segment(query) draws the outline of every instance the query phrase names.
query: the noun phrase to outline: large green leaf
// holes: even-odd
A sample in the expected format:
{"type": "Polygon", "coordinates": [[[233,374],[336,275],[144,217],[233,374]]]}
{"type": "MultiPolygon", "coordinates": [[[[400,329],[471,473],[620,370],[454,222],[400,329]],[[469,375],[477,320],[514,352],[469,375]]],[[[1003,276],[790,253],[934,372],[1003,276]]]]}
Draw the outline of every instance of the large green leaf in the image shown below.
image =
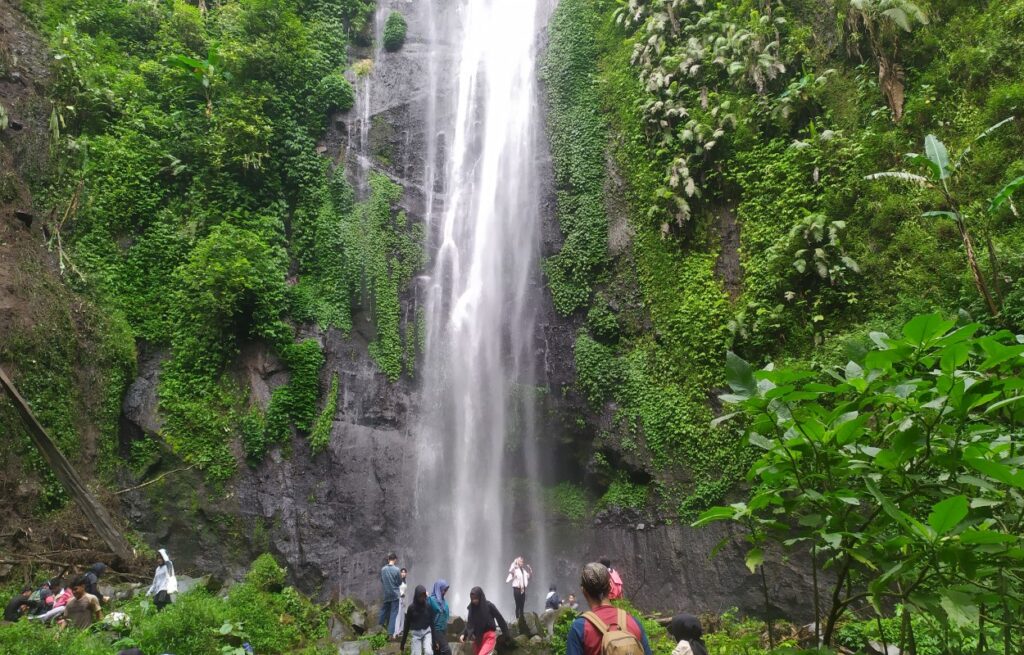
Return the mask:
{"type": "Polygon", "coordinates": [[[760,548],[752,548],[747,554],[745,562],[747,567],[751,573],[755,573],[758,566],[762,564],[764,560],[764,551],[760,548]]]}
{"type": "Polygon", "coordinates": [[[1015,191],[1024,185],[1024,176],[1020,176],[1007,184],[990,200],[989,211],[996,211],[1010,199],[1015,191]]]}
{"type": "Polygon", "coordinates": [[[940,536],[949,532],[959,524],[968,514],[968,499],[961,494],[944,500],[934,505],[928,517],[928,523],[935,531],[940,536]]]}
{"type": "Polygon", "coordinates": [[[938,313],[917,315],[903,327],[902,333],[912,345],[921,346],[943,335],[956,324],[953,320],[943,320],[938,313]]]}
{"type": "Polygon", "coordinates": [[[754,397],[757,393],[757,386],[752,367],[744,360],[731,351],[727,352],[726,369],[726,380],[730,387],[736,395],[746,399],[754,397]]]}
{"type": "Polygon", "coordinates": [[[979,618],[979,610],[971,596],[955,590],[946,590],[941,597],[940,604],[945,611],[951,623],[961,628],[968,628],[977,625],[979,618]]]}
{"type": "Polygon", "coordinates": [[[944,144],[934,135],[929,134],[925,139],[925,153],[927,157],[935,166],[938,170],[940,179],[945,180],[950,177],[948,152],[944,144]]]}

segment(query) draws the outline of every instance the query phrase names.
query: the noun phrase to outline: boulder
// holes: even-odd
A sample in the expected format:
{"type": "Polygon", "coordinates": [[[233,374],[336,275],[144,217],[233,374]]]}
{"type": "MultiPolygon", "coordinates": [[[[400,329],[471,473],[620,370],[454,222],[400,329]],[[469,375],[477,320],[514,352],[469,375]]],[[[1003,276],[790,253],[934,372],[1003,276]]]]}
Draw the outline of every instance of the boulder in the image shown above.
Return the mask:
{"type": "Polygon", "coordinates": [[[338,644],[338,655],[371,655],[373,651],[369,641],[361,640],[356,641],[348,641],[338,644]]]}
{"type": "Polygon", "coordinates": [[[366,612],[358,609],[352,611],[349,617],[349,622],[353,631],[357,634],[363,634],[366,630],[366,612]]]}
{"type": "Polygon", "coordinates": [[[544,640],[540,635],[536,635],[532,637],[531,637],[529,641],[530,644],[537,645],[541,644],[545,641],[544,640]]]}
{"type": "Polygon", "coordinates": [[[520,620],[520,624],[525,622],[526,628],[525,634],[527,634],[531,637],[543,634],[543,624],[536,612],[525,612],[523,616],[520,620]]]}
{"type": "Polygon", "coordinates": [[[355,636],[355,632],[350,624],[336,615],[332,615],[328,620],[328,632],[330,641],[336,644],[351,640],[355,636]]]}
{"type": "Polygon", "coordinates": [[[897,645],[889,644],[882,644],[881,642],[869,641],[867,644],[866,652],[872,655],[901,655],[901,652],[897,645]]]}
{"type": "Polygon", "coordinates": [[[457,642],[459,638],[465,630],[466,625],[465,620],[461,617],[456,615],[450,618],[448,625],[447,634],[450,641],[457,642]]]}

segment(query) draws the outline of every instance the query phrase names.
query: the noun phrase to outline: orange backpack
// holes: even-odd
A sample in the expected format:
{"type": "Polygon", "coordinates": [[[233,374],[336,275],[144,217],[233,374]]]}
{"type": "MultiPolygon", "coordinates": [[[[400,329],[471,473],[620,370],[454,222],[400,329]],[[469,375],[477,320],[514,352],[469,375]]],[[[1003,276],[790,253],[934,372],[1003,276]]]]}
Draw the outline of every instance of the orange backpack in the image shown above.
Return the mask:
{"type": "Polygon", "coordinates": [[[602,633],[601,650],[602,655],[645,655],[643,647],[638,638],[628,631],[628,616],[624,610],[618,609],[616,628],[612,629],[607,625],[592,611],[584,613],[583,617],[602,633]]]}

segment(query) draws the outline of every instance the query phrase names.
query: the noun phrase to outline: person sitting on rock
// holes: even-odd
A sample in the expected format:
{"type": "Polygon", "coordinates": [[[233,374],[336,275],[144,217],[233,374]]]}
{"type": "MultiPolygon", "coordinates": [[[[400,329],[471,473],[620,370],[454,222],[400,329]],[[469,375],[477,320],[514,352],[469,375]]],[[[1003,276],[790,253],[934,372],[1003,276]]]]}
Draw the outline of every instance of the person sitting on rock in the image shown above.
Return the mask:
{"type": "Polygon", "coordinates": [[[439,579],[434,583],[432,592],[428,599],[428,603],[433,613],[433,629],[432,640],[433,650],[436,655],[451,655],[451,650],[447,638],[447,630],[450,617],[450,609],[445,597],[449,585],[445,580],[439,579]]]}
{"type": "Polygon", "coordinates": [[[413,634],[411,650],[411,655],[429,655],[433,652],[432,639],[432,631],[434,620],[434,615],[427,600],[427,593],[424,585],[419,585],[415,588],[413,600],[405,614],[401,639],[400,652],[404,652],[405,646],[410,630],[413,634]]]}
{"type": "Polygon", "coordinates": [[[70,585],[64,585],[62,580],[58,579],[51,580],[51,589],[55,589],[59,590],[54,597],[52,607],[44,613],[30,618],[30,620],[37,620],[45,623],[63,615],[67,602],[73,598],[73,593],[70,585]]]}
{"type": "Polygon", "coordinates": [[[598,561],[608,569],[610,577],[610,587],[609,600],[615,600],[623,597],[623,583],[618,571],[611,566],[611,560],[607,557],[603,557],[598,561]]]}
{"type": "Polygon", "coordinates": [[[29,598],[33,603],[34,607],[33,611],[33,615],[40,615],[52,609],[54,601],[54,594],[52,590],[52,580],[44,580],[36,590],[31,594],[29,598]]]}
{"type": "Polygon", "coordinates": [[[465,643],[466,639],[474,640],[474,655],[490,655],[496,650],[497,642],[496,627],[500,627],[503,634],[507,638],[509,631],[506,621],[494,604],[487,600],[481,587],[474,587],[470,593],[471,602],[467,607],[468,611],[465,630],[460,637],[460,643],[465,643]]]}
{"type": "Polygon", "coordinates": [[[567,599],[564,605],[575,612],[579,612],[579,605],[575,594],[569,593],[567,599]]]}
{"type": "Polygon", "coordinates": [[[177,582],[173,565],[166,549],[159,549],[153,581],[145,596],[153,596],[155,606],[158,612],[172,602],[171,594],[177,593],[177,582]]]}
{"type": "Polygon", "coordinates": [[[635,654],[652,655],[649,641],[638,619],[611,605],[609,598],[611,581],[608,569],[602,563],[592,562],[584,567],[581,574],[581,588],[590,610],[572,622],[567,638],[565,655],[603,655],[605,636],[614,633],[623,638],[615,640],[618,652],[635,654]],[[633,638],[618,634],[625,632],[633,638]]]}
{"type": "Polygon", "coordinates": [[[699,620],[695,615],[683,613],[674,617],[667,627],[667,631],[678,642],[671,655],[708,655],[708,651],[702,638],[703,630],[699,620]]]}
{"type": "Polygon", "coordinates": [[[33,591],[33,587],[30,585],[23,587],[20,594],[13,597],[6,606],[3,617],[4,621],[14,622],[20,619],[23,615],[30,614],[36,605],[29,599],[33,591]]]}
{"type": "Polygon", "coordinates": [[[71,585],[73,596],[67,603],[65,607],[65,620],[77,628],[87,628],[95,622],[102,620],[103,613],[98,597],[86,592],[87,584],[86,576],[81,576],[73,581],[71,585]]]}

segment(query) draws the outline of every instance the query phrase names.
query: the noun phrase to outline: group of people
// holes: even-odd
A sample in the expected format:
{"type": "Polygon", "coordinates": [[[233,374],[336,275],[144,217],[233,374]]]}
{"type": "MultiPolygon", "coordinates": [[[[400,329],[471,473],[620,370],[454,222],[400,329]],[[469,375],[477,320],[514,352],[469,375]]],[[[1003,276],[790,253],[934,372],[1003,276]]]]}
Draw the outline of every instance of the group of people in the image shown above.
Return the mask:
{"type": "MultiPolygon", "coordinates": [[[[573,621],[567,638],[566,655],[653,655],[641,621],[610,603],[623,595],[622,579],[607,557],[582,567],[580,586],[588,609],[573,621]]],[[[399,624],[396,615],[404,602],[406,570],[397,568],[397,556],[392,552],[381,572],[384,601],[379,622],[397,637],[400,631],[400,646],[403,653],[410,634],[412,655],[452,655],[447,639],[450,610],[445,597],[450,585],[444,579],[436,581],[429,596],[424,585],[418,584],[399,624]]],[[[509,630],[506,620],[480,587],[472,587],[465,628],[459,638],[460,642],[473,641],[475,655],[492,655],[497,648],[498,630],[507,637],[509,630]]],[[[699,619],[692,614],[680,614],[672,619],[666,629],[678,643],[672,655],[708,655],[699,619]]],[[[512,585],[517,619],[523,618],[527,588],[534,571],[521,557],[517,557],[510,566],[506,582],[512,585]]],[[[566,606],[579,613],[575,594],[569,594],[565,603],[559,598],[556,587],[552,585],[545,600],[545,612],[554,612],[566,606]]]]}
{"type": "MultiPolygon", "coordinates": [[[[99,580],[108,567],[103,563],[95,563],[84,573],[66,581],[59,577],[45,580],[38,586],[26,585],[21,593],[10,600],[5,607],[3,620],[13,622],[24,618],[28,620],[54,624],[64,627],[86,628],[103,619],[105,607],[111,600],[99,591],[99,580]]],[[[172,562],[166,550],[160,548],[153,580],[145,595],[153,597],[154,606],[159,611],[172,602],[172,594],[177,593],[177,583],[172,562]]]]}

